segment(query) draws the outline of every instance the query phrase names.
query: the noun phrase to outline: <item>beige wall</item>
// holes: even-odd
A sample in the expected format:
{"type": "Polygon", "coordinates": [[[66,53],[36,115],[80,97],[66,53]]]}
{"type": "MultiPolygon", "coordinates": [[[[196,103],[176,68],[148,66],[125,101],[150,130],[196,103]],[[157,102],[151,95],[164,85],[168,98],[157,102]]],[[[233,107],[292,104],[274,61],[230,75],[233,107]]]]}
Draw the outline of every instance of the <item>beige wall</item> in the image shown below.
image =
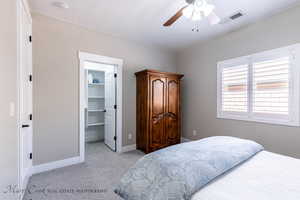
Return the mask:
{"type": "Polygon", "coordinates": [[[253,139],[264,145],[268,150],[300,158],[300,128],[239,121],[216,119],[216,109],[217,105],[216,92],[216,65],[218,61],[251,54],[262,51],[281,47],[300,42],[300,26],[299,22],[300,16],[300,6],[278,15],[249,26],[237,31],[204,43],[195,45],[184,50],[178,55],[178,71],[185,74],[183,89],[183,133],[185,137],[195,139],[217,135],[228,135],[253,139]],[[192,133],[193,130],[197,130],[198,134],[195,138],[192,133]]]}
{"type": "Polygon", "coordinates": [[[1,26],[0,33],[0,89],[1,93],[0,102],[0,155],[0,200],[13,199],[13,195],[5,194],[3,192],[10,184],[17,185],[17,181],[18,169],[17,171],[18,163],[17,156],[18,150],[17,125],[17,121],[16,117],[9,117],[9,103],[12,102],[16,103],[17,99],[17,43],[16,39],[17,37],[16,32],[17,28],[16,13],[16,1],[10,0],[1,0],[0,13],[0,22],[1,26]]]}
{"type": "Polygon", "coordinates": [[[124,68],[123,83],[124,87],[123,96],[123,145],[135,144],[135,81],[134,72],[146,68],[152,68],[164,71],[175,71],[177,66],[177,71],[185,74],[182,99],[183,103],[183,136],[195,139],[216,135],[229,135],[253,139],[263,144],[268,150],[300,158],[300,128],[229,120],[216,119],[216,62],[223,60],[246,55],[266,50],[280,47],[300,42],[300,27],[298,21],[300,17],[300,8],[298,7],[276,16],[207,42],[194,45],[179,52],[176,60],[173,53],[153,46],[147,46],[87,30],[87,29],[37,14],[33,15],[33,23],[34,101],[34,111],[35,123],[33,147],[35,152],[34,165],[65,159],[79,155],[78,108],[79,89],[78,50],[124,59],[124,68]],[[134,134],[132,140],[128,140],[128,133],[134,134]],[[194,137],[191,132],[197,129],[198,135],[194,137]]]}
{"type": "Polygon", "coordinates": [[[34,131],[33,146],[35,154],[34,159],[34,165],[60,160],[76,156],[79,156],[79,133],[78,129],[79,107],[79,89],[78,50],[84,51],[97,54],[124,59],[123,90],[123,145],[135,144],[135,132],[136,128],[135,117],[136,88],[134,72],[138,71],[145,68],[152,68],[164,71],[176,71],[175,61],[175,57],[173,53],[155,47],[142,45],[132,42],[90,31],[81,27],[55,20],[38,14],[33,14],[33,61],[34,91],[34,131]],[[133,138],[128,140],[128,133],[133,133],[133,138]]]}

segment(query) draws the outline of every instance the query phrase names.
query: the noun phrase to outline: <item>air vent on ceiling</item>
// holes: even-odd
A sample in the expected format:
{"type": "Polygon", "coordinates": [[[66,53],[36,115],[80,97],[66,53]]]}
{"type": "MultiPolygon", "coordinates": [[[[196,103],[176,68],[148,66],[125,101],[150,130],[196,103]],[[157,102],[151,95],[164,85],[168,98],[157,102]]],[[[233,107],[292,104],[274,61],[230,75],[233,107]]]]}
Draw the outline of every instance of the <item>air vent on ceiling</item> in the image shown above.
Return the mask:
{"type": "Polygon", "coordinates": [[[246,15],[242,12],[240,11],[239,11],[235,13],[227,17],[226,17],[221,20],[220,24],[225,24],[238,19],[246,15]]]}
{"type": "Polygon", "coordinates": [[[231,20],[237,20],[235,19],[239,18],[243,16],[243,13],[239,12],[231,16],[230,17],[231,20]]]}

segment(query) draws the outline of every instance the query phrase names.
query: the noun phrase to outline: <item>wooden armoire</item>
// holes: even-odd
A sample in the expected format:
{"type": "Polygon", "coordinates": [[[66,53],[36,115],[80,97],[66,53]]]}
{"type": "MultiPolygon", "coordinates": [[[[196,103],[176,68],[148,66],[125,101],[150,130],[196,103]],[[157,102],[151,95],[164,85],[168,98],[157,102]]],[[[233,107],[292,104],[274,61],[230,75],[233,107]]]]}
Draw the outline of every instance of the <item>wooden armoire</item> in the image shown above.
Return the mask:
{"type": "Polygon", "coordinates": [[[151,70],[146,70],[135,73],[137,80],[137,125],[136,136],[137,149],[141,150],[146,153],[149,153],[165,147],[180,143],[181,135],[181,117],[180,94],[180,86],[183,75],[179,74],[162,72],[151,70]]]}

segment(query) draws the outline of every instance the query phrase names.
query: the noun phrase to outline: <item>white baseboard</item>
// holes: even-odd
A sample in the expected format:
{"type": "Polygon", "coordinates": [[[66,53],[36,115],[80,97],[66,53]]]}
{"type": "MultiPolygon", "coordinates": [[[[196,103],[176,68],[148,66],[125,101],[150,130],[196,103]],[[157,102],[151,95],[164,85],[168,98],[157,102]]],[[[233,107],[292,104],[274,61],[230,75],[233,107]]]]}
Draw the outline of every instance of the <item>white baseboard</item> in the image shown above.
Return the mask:
{"type": "Polygon", "coordinates": [[[32,174],[36,174],[52,170],[64,167],[70,166],[76,164],[82,163],[82,162],[79,156],[77,157],[75,157],[63,160],[57,161],[52,162],[39,165],[33,166],[32,174]]]}
{"type": "Polygon", "coordinates": [[[136,150],[136,144],[134,144],[132,145],[123,146],[122,148],[122,153],[131,151],[136,150]]]}
{"type": "Polygon", "coordinates": [[[181,143],[193,141],[190,139],[182,137],[181,139],[181,143]]]}

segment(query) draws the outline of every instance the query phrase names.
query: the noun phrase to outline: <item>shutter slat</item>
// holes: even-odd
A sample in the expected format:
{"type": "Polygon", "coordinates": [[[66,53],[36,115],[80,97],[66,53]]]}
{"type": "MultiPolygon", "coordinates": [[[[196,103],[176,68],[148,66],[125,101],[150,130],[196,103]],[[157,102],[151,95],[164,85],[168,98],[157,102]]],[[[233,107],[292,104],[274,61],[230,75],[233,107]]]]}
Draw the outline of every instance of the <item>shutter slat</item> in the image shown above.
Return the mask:
{"type": "Polygon", "coordinates": [[[276,71],[274,72],[281,71],[286,71],[286,67],[283,65],[284,66],[280,65],[279,67],[271,67],[259,69],[254,70],[253,73],[259,73],[263,72],[264,73],[272,72],[276,71]]]}
{"type": "Polygon", "coordinates": [[[290,66],[288,57],[271,60],[264,62],[253,63],[253,112],[257,113],[268,114],[275,114],[288,115],[289,111],[289,66],[290,66]]]}
{"type": "Polygon", "coordinates": [[[222,111],[233,112],[247,112],[248,108],[248,95],[247,91],[248,85],[247,87],[248,79],[248,65],[242,65],[238,66],[235,66],[227,68],[223,68],[222,73],[222,85],[221,89],[222,93],[222,111]]]}
{"type": "Polygon", "coordinates": [[[246,80],[244,79],[248,76],[246,75],[242,75],[244,76],[235,76],[223,78],[224,83],[225,82],[230,81],[237,81],[246,80]]]}
{"type": "Polygon", "coordinates": [[[280,77],[286,77],[286,75],[288,79],[288,70],[287,72],[273,73],[256,73],[254,74],[256,78],[261,78],[268,77],[272,76],[271,77],[273,76],[280,77]]]}

